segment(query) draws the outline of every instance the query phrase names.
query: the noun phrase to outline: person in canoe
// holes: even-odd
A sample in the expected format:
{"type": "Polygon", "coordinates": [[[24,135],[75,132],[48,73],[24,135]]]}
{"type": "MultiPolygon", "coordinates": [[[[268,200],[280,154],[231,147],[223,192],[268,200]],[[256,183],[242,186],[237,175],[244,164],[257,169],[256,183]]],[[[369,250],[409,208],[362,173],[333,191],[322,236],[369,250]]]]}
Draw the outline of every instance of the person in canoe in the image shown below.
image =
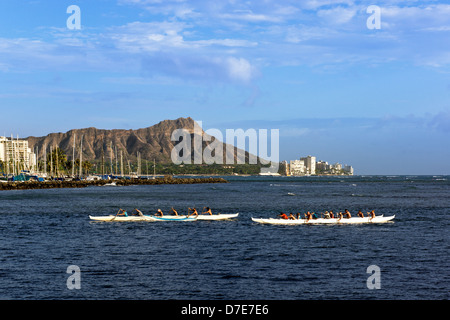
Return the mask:
{"type": "Polygon", "coordinates": [[[212,215],[212,212],[210,208],[208,207],[206,207],[202,208],[207,210],[205,211],[203,211],[202,214],[207,214],[212,215]]]}
{"type": "Polygon", "coordinates": [[[307,221],[311,220],[312,216],[312,214],[308,211],[309,212],[305,213],[305,217],[307,220],[307,221]]]}
{"type": "Polygon", "coordinates": [[[145,215],[138,209],[136,207],[134,210],[137,212],[132,214],[134,216],[141,216],[141,217],[145,215]]]}
{"type": "Polygon", "coordinates": [[[198,212],[197,212],[196,208],[188,208],[188,217],[193,216],[193,215],[198,216],[198,212]]]}
{"type": "Polygon", "coordinates": [[[176,210],[172,207],[171,209],[171,213],[176,216],[178,216],[178,214],[176,210]]]}
{"type": "Polygon", "coordinates": [[[341,213],[340,211],[337,215],[338,217],[338,221],[340,221],[343,217],[342,211],[341,213]]]}
{"type": "Polygon", "coordinates": [[[119,209],[118,214],[117,212],[116,216],[124,216],[128,217],[128,212],[127,214],[126,210],[122,209],[119,209]]]}
{"type": "Polygon", "coordinates": [[[290,213],[289,217],[287,217],[291,220],[296,220],[297,218],[292,214],[294,213],[290,213]]]}
{"type": "Polygon", "coordinates": [[[163,217],[163,213],[161,209],[158,209],[156,213],[153,215],[158,216],[159,216],[163,217]]]}
{"type": "Polygon", "coordinates": [[[288,220],[289,218],[285,213],[281,212],[281,214],[277,216],[281,217],[281,219],[283,219],[288,220]]]}
{"type": "Polygon", "coordinates": [[[370,221],[371,220],[375,217],[375,213],[373,209],[371,212],[368,212],[368,216],[370,217],[370,221]]]}
{"type": "Polygon", "coordinates": [[[364,216],[363,212],[360,210],[359,209],[358,216],[359,217],[363,218],[364,216]]]}
{"type": "Polygon", "coordinates": [[[329,214],[331,219],[335,218],[334,217],[333,211],[330,210],[329,214]]]}
{"type": "Polygon", "coordinates": [[[351,215],[348,209],[345,209],[344,216],[345,214],[345,218],[351,218],[351,215]]]}

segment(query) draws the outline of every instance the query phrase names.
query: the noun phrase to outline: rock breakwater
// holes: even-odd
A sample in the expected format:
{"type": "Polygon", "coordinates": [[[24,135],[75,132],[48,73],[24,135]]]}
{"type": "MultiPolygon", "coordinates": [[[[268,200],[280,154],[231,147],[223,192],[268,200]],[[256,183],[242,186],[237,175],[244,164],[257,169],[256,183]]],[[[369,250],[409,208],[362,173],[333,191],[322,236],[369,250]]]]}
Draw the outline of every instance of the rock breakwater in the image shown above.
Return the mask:
{"type": "Polygon", "coordinates": [[[82,181],[48,181],[40,182],[36,181],[0,183],[0,190],[15,190],[38,189],[72,188],[82,188],[92,186],[104,186],[112,183],[113,182],[118,186],[143,185],[173,184],[187,184],[210,183],[228,183],[228,181],[222,178],[179,178],[163,177],[165,178],[147,179],[128,179],[106,180],[82,181]]]}

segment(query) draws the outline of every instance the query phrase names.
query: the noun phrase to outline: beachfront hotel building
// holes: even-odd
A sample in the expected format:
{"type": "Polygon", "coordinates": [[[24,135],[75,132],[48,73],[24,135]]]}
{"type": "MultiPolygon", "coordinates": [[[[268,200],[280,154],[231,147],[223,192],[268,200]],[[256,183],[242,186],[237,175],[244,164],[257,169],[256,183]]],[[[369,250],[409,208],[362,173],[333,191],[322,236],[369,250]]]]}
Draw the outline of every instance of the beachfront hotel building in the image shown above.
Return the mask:
{"type": "Polygon", "coordinates": [[[312,156],[308,156],[306,157],[300,158],[300,160],[303,160],[305,164],[306,174],[311,175],[317,174],[316,173],[316,157],[312,156]]]}
{"type": "Polygon", "coordinates": [[[300,175],[304,175],[305,173],[305,168],[304,161],[302,160],[291,160],[289,164],[289,171],[290,175],[296,175],[294,176],[300,175]]]}
{"type": "Polygon", "coordinates": [[[298,160],[291,160],[289,164],[289,171],[290,175],[298,176],[299,175],[312,175],[316,174],[316,157],[312,156],[306,156],[308,157],[303,157],[298,160]]]}
{"type": "Polygon", "coordinates": [[[349,165],[342,166],[340,163],[330,164],[324,161],[316,161],[316,157],[312,156],[305,157],[301,157],[300,160],[291,160],[288,164],[286,161],[286,175],[296,176],[313,175],[349,175],[353,175],[353,167],[349,165]]]}
{"type": "Polygon", "coordinates": [[[32,170],[36,165],[36,155],[31,150],[28,146],[28,141],[11,138],[4,137],[0,136],[0,161],[2,161],[2,168],[4,173],[11,173],[16,174],[23,170],[32,170]]]}

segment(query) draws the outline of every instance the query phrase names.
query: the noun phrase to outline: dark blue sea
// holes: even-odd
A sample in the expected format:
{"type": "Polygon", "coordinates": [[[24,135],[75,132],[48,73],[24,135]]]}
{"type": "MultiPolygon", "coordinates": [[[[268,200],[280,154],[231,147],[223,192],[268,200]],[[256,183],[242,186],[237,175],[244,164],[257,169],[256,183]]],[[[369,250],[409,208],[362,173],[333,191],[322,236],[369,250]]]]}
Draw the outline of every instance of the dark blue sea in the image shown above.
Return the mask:
{"type": "Polygon", "coordinates": [[[450,205],[450,176],[355,176],[349,177],[228,177],[228,184],[158,185],[69,189],[0,191],[0,299],[68,299],[197,300],[302,300],[307,299],[356,300],[438,300],[450,298],[449,227],[450,205]],[[275,217],[279,212],[340,211],[346,209],[356,215],[358,209],[364,212],[374,209],[377,214],[396,215],[394,222],[385,224],[272,226],[253,223],[250,217],[275,217]],[[93,222],[88,215],[114,215],[120,207],[131,211],[136,207],[145,213],[153,213],[159,208],[166,212],[172,207],[183,213],[189,207],[211,207],[213,212],[240,213],[237,219],[228,221],[162,222],[93,222]],[[79,289],[69,289],[67,268],[74,265],[79,268],[79,289]],[[378,267],[378,289],[369,288],[368,279],[372,274],[367,272],[369,265],[378,267]]]}

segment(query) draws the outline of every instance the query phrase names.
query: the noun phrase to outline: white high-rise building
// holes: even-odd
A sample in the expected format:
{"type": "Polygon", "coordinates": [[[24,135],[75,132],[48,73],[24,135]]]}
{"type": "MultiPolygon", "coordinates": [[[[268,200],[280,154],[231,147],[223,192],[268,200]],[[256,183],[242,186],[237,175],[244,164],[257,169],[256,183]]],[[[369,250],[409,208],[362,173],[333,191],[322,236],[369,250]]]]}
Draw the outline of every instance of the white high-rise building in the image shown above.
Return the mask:
{"type": "Polygon", "coordinates": [[[3,163],[3,171],[9,173],[18,173],[23,170],[31,170],[35,167],[36,163],[36,156],[31,150],[28,146],[28,140],[23,140],[15,139],[13,138],[9,139],[5,137],[0,137],[0,159],[3,163]]]}
{"type": "Polygon", "coordinates": [[[345,165],[343,170],[345,170],[343,171],[350,175],[353,175],[354,173],[353,167],[350,165],[345,165]]]}
{"type": "Polygon", "coordinates": [[[312,156],[306,156],[308,157],[301,158],[299,159],[304,161],[306,169],[306,174],[310,174],[312,175],[316,174],[316,157],[312,156]]]}
{"type": "Polygon", "coordinates": [[[6,143],[7,139],[5,137],[1,137],[0,135],[0,161],[5,161],[6,157],[6,143]]]}

